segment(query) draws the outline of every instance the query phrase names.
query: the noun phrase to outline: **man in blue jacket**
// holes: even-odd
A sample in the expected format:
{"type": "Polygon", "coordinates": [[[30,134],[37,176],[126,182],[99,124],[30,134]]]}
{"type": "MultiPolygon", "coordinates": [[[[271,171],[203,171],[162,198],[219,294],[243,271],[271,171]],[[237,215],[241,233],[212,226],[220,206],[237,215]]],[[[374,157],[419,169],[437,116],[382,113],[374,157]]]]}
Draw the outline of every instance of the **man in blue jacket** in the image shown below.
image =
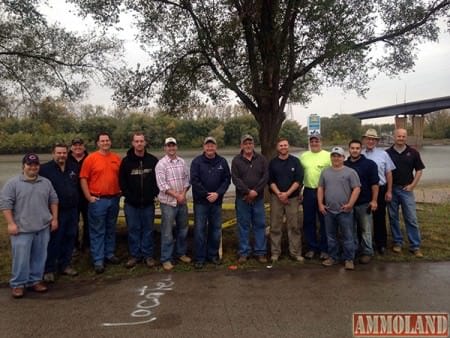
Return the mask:
{"type": "Polygon", "coordinates": [[[147,144],[144,133],[139,132],[135,132],[132,138],[132,146],[128,151],[126,156],[122,160],[119,171],[119,182],[122,194],[125,198],[125,205],[124,209],[128,230],[128,239],[130,258],[126,264],[126,268],[132,268],[139,262],[143,260],[148,267],[155,267],[155,262],[153,256],[153,232],[155,209],[154,201],[159,191],[156,182],[155,169],[158,159],[146,151],[147,144]]]}
{"type": "Polygon", "coordinates": [[[44,280],[51,283],[55,281],[55,273],[61,272],[64,275],[75,276],[79,273],[71,267],[72,254],[74,249],[76,239],[78,224],[78,209],[79,193],[78,184],[79,174],[78,169],[74,164],[67,161],[68,155],[68,146],[65,144],[58,143],[53,146],[52,153],[52,160],[42,165],[39,172],[40,175],[50,180],[58,196],[59,201],[58,210],[58,222],[59,226],[57,230],[52,232],[48,246],[46,263],[45,268],[44,280]]]}
{"type": "Polygon", "coordinates": [[[222,205],[223,197],[230,184],[231,178],[230,170],[226,159],[217,154],[217,143],[214,137],[209,136],[205,138],[203,145],[203,154],[199,155],[192,161],[190,171],[192,189],[193,193],[195,226],[194,228],[195,264],[195,268],[202,269],[206,260],[218,266],[221,262],[219,256],[219,250],[221,234],[222,214],[222,205]]]}

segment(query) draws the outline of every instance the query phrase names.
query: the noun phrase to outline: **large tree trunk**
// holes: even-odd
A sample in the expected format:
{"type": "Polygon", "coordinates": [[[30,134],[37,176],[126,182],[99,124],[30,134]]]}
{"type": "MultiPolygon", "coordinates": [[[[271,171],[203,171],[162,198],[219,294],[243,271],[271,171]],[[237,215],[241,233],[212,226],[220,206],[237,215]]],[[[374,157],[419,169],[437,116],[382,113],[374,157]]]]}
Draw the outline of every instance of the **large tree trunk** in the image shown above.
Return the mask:
{"type": "Polygon", "coordinates": [[[260,109],[258,116],[255,117],[259,125],[259,135],[261,146],[261,152],[267,159],[269,161],[276,156],[276,145],[279,133],[283,122],[285,118],[285,114],[283,113],[280,114],[276,109],[275,111],[270,107],[264,107],[260,109]]]}

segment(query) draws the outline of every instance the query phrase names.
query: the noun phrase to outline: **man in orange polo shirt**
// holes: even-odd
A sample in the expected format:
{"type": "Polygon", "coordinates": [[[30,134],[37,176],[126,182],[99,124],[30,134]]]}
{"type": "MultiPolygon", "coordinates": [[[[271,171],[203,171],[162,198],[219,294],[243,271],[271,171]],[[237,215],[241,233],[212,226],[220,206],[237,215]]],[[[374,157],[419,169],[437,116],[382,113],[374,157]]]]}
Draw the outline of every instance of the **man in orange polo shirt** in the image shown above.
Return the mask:
{"type": "Polygon", "coordinates": [[[94,152],[87,156],[83,163],[80,174],[80,183],[84,194],[89,203],[88,209],[88,213],[90,240],[90,251],[96,273],[104,273],[104,263],[119,264],[120,260],[114,255],[115,247],[115,230],[119,207],[120,192],[118,175],[121,159],[117,154],[110,151],[111,147],[111,140],[108,133],[102,132],[97,137],[97,141],[98,151],[94,152]]]}

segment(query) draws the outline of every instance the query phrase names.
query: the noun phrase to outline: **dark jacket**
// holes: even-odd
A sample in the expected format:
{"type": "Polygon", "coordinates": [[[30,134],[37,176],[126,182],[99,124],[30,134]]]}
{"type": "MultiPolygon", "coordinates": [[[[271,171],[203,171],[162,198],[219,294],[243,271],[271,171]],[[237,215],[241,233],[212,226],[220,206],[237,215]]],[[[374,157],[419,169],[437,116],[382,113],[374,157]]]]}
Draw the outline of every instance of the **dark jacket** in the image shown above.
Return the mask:
{"type": "Polygon", "coordinates": [[[156,182],[155,169],[158,159],[154,156],[146,152],[142,158],[135,155],[134,148],[128,150],[126,157],[124,157],[121,163],[119,171],[119,182],[122,194],[125,198],[125,202],[135,207],[145,207],[154,203],[155,198],[159,192],[156,182]]]}
{"type": "Polygon", "coordinates": [[[58,164],[53,160],[52,160],[40,166],[39,176],[40,175],[50,180],[58,196],[59,202],[58,208],[61,209],[78,208],[79,192],[78,188],[79,182],[79,172],[77,167],[73,163],[66,161],[65,169],[63,173],[58,164]]]}
{"type": "Polygon", "coordinates": [[[191,163],[190,172],[193,197],[194,203],[207,204],[211,203],[207,199],[208,192],[216,192],[219,196],[215,203],[216,204],[221,204],[224,196],[231,182],[231,176],[229,166],[226,159],[216,154],[215,158],[209,159],[203,154],[196,157],[191,163]]]}
{"type": "Polygon", "coordinates": [[[359,205],[363,204],[368,203],[372,200],[372,186],[378,184],[379,182],[378,168],[375,162],[367,158],[362,154],[359,159],[355,161],[351,161],[350,156],[344,163],[345,165],[355,170],[359,177],[361,184],[361,191],[355,204],[355,205],[359,205]]]}
{"type": "Polygon", "coordinates": [[[268,165],[265,157],[255,152],[254,153],[250,161],[244,157],[241,150],[241,153],[235,156],[232,161],[232,167],[231,169],[233,182],[236,187],[236,198],[244,198],[249,192],[249,190],[255,190],[258,194],[258,199],[263,198],[264,196],[264,189],[268,181],[269,174],[268,173],[268,165]]]}

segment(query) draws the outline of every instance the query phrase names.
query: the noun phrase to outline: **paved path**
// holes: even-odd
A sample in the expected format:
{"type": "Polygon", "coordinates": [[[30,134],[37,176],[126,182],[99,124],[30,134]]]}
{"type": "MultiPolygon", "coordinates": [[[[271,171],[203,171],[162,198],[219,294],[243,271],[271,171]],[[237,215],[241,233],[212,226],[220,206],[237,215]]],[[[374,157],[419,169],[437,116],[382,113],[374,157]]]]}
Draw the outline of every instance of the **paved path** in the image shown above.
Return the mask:
{"type": "Polygon", "coordinates": [[[450,263],[376,263],[366,266],[357,266],[355,271],[345,271],[342,266],[323,268],[316,264],[307,264],[298,268],[262,269],[251,271],[224,271],[177,273],[152,273],[144,277],[94,284],[66,282],[53,285],[49,293],[41,295],[28,292],[25,298],[17,300],[12,299],[8,288],[0,288],[0,337],[231,337],[352,337],[352,313],[357,311],[450,312],[450,263]]]}

